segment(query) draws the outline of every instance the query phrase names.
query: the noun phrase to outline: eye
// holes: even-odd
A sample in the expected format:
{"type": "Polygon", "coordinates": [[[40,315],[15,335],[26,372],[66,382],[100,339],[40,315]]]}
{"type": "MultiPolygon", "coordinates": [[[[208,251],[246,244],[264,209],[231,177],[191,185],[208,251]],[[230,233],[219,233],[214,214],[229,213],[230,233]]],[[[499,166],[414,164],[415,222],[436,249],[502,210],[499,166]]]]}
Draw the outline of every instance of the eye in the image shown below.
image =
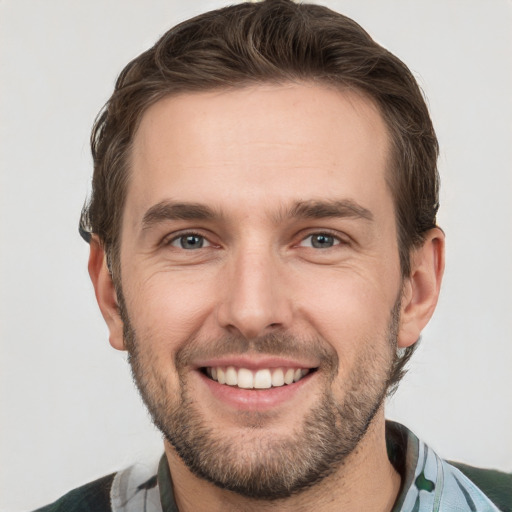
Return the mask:
{"type": "Polygon", "coordinates": [[[310,235],[303,239],[300,245],[307,247],[312,247],[316,249],[327,249],[339,244],[340,244],[340,240],[334,236],[328,233],[315,233],[310,235]]]}
{"type": "Polygon", "coordinates": [[[187,250],[194,250],[199,249],[210,246],[210,243],[206,239],[206,238],[200,235],[192,233],[186,233],[172,239],[169,243],[170,246],[187,250]]]}

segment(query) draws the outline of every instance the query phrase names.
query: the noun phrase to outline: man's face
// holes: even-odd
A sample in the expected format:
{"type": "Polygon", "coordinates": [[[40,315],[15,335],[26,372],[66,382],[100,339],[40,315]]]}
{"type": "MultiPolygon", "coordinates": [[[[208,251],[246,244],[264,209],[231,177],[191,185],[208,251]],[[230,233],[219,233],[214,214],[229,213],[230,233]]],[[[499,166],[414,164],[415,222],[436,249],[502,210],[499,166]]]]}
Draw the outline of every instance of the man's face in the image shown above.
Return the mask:
{"type": "Polygon", "coordinates": [[[307,85],[257,86],[231,91],[185,94],[161,100],[145,113],[135,138],[121,236],[121,284],[125,340],[138,386],[158,426],[191,470],[218,485],[253,497],[274,498],[285,496],[324,477],[338,467],[357,446],[382,403],[396,346],[401,282],[393,202],[384,177],[390,147],[384,122],[372,102],[360,94],[307,85]]]}

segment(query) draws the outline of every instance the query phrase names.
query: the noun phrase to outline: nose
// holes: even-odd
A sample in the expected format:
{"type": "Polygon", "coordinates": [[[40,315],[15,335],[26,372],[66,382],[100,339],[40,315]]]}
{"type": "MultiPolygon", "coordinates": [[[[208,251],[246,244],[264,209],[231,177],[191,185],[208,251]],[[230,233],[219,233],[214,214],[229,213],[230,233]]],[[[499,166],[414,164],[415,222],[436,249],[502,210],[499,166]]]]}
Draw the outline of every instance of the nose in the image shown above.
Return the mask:
{"type": "Polygon", "coordinates": [[[218,307],[218,314],[217,318],[220,326],[234,334],[240,334],[247,339],[253,339],[277,329],[286,329],[291,322],[292,314],[291,288],[285,284],[283,263],[279,261],[279,257],[267,249],[240,252],[229,264],[220,286],[225,289],[221,295],[222,300],[218,307]]]}

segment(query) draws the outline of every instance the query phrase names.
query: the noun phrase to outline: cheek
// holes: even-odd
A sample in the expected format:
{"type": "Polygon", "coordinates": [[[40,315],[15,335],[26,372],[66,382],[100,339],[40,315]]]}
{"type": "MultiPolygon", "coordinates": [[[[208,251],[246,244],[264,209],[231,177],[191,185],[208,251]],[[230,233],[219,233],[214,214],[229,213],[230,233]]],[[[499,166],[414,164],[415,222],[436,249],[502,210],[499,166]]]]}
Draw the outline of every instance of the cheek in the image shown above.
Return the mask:
{"type": "Polygon", "coordinates": [[[181,272],[157,272],[148,277],[132,280],[132,285],[127,287],[125,291],[125,297],[132,324],[136,332],[141,334],[144,339],[150,339],[155,348],[161,345],[166,349],[178,346],[197,332],[205,322],[211,307],[211,299],[214,295],[208,283],[208,279],[200,278],[197,274],[181,272]]]}
{"type": "Polygon", "coordinates": [[[349,353],[353,355],[366,343],[378,343],[382,340],[387,342],[386,335],[391,317],[391,313],[398,291],[398,285],[384,287],[381,280],[372,279],[370,274],[359,273],[353,269],[322,275],[318,273],[309,279],[303,276],[301,289],[298,293],[302,298],[297,304],[301,311],[301,316],[305,317],[315,330],[335,348],[341,357],[350,357],[349,353]]]}

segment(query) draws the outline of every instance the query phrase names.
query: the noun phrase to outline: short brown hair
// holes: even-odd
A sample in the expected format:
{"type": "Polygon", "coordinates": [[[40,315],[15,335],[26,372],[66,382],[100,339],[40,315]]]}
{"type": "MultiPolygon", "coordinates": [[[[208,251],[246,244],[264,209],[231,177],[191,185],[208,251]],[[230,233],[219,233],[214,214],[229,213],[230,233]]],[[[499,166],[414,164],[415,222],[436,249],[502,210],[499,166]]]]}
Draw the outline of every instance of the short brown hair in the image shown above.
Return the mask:
{"type": "MultiPolygon", "coordinates": [[[[103,245],[115,276],[119,269],[120,228],[129,176],[129,156],[135,132],[146,109],[164,97],[182,92],[203,91],[219,88],[242,87],[249,84],[305,81],[358,90],[370,97],[378,106],[389,130],[392,152],[387,179],[394,201],[402,276],[410,275],[410,251],[424,241],[424,234],[436,225],[439,181],[437,169],[438,144],[425,101],[416,81],[406,65],[377,43],[354,21],[325,7],[308,4],[297,4],[290,0],[267,0],[260,2],[244,3],[208,12],[186,21],[169,30],[154,46],[130,62],[121,73],[116,83],[114,92],[95,122],[91,137],[94,172],[90,201],[83,208],[79,229],[85,238],[95,233],[103,245]]],[[[407,349],[406,360],[413,350],[407,349]]],[[[402,373],[403,364],[396,372],[402,373]]]]}

